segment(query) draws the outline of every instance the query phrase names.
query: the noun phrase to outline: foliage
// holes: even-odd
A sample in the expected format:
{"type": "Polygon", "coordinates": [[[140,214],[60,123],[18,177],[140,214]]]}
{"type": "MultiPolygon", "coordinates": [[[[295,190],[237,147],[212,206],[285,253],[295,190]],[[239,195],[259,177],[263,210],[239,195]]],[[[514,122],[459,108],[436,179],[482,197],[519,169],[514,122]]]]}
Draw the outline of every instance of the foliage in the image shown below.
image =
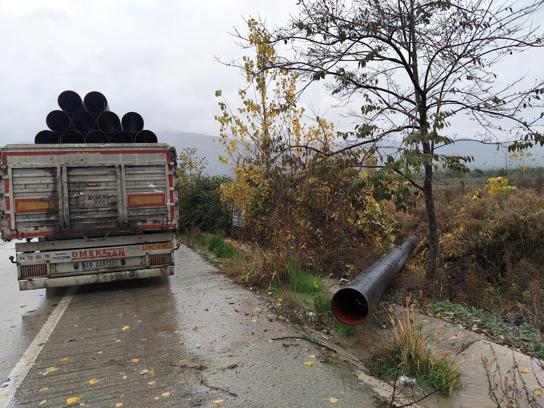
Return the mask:
{"type": "Polygon", "coordinates": [[[506,322],[500,317],[493,313],[480,309],[453,303],[448,300],[444,300],[430,304],[428,308],[432,314],[463,325],[464,327],[482,332],[510,346],[517,347],[526,352],[539,353],[544,351],[544,345],[539,330],[527,324],[523,323],[517,326],[510,322],[506,322]]]}
{"type": "Polygon", "coordinates": [[[289,279],[288,283],[290,288],[295,292],[306,293],[311,294],[323,291],[324,287],[323,280],[322,282],[321,278],[315,275],[309,274],[301,270],[297,261],[295,257],[291,257],[289,264],[289,279]]]}
{"type": "Polygon", "coordinates": [[[504,177],[495,177],[489,179],[486,184],[486,189],[491,196],[492,197],[496,197],[498,196],[510,194],[516,191],[516,187],[509,185],[509,180],[504,177]]]}
{"type": "Polygon", "coordinates": [[[180,231],[186,233],[194,229],[206,232],[227,231],[230,226],[230,216],[220,198],[220,186],[229,179],[222,177],[211,177],[204,174],[207,163],[205,159],[197,157],[195,148],[186,148],[181,150],[178,159],[178,167],[177,171],[179,194],[178,206],[179,214],[178,221],[180,231]]]}
{"type": "MultiPolygon", "coordinates": [[[[226,152],[224,160],[232,164],[234,179],[221,185],[221,197],[226,206],[237,214],[241,214],[244,221],[241,236],[285,256],[282,268],[275,267],[261,283],[268,284],[273,279],[288,279],[288,261],[293,253],[303,269],[313,274],[333,271],[336,276],[346,276],[365,267],[393,243],[394,222],[384,209],[374,191],[374,177],[370,170],[361,170],[360,165],[376,161],[369,151],[348,152],[325,161],[321,153],[331,150],[336,135],[333,126],[321,117],[310,123],[303,120],[304,109],[296,106],[297,75],[284,69],[266,69],[279,58],[270,42],[270,36],[257,21],[248,20],[249,33],[245,41],[246,48],[255,50],[255,57],[244,57],[242,66],[248,86],[239,92],[239,109],[233,109],[218,90],[220,114],[216,116],[226,152]]],[[[397,183],[398,191],[404,187],[397,183]]]]}
{"type": "Polygon", "coordinates": [[[225,242],[223,237],[218,234],[210,234],[206,241],[208,248],[216,257],[223,258],[231,258],[236,255],[236,251],[234,247],[225,242]]]}

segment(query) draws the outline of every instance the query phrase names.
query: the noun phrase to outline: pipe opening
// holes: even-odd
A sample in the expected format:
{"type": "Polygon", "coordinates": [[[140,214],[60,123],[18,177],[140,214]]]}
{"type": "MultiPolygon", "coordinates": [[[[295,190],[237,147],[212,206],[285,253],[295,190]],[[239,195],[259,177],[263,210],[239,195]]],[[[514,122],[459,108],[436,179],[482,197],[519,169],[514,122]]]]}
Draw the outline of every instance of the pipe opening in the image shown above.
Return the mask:
{"type": "Polygon", "coordinates": [[[143,130],[136,134],[135,138],[135,142],[138,143],[157,143],[158,140],[156,135],[151,131],[147,130],[143,130]]]}
{"type": "Polygon", "coordinates": [[[91,112],[99,113],[108,110],[108,105],[106,97],[101,93],[97,91],[92,91],[87,93],[84,99],[84,105],[86,109],[91,112]]]}
{"type": "Polygon", "coordinates": [[[60,108],[64,111],[68,113],[72,113],[83,109],[82,100],[79,94],[75,92],[70,90],[66,90],[59,94],[57,101],[60,108]]]}
{"type": "Polygon", "coordinates": [[[49,128],[53,131],[58,132],[63,132],[70,128],[70,119],[69,115],[65,112],[61,110],[53,110],[47,114],[46,119],[46,123],[49,128]]]}
{"type": "Polygon", "coordinates": [[[118,115],[113,112],[109,111],[104,112],[100,113],[97,123],[99,129],[107,133],[111,133],[119,131],[121,127],[121,123],[119,119],[118,115]]]}
{"type": "Polygon", "coordinates": [[[95,128],[96,120],[96,116],[91,113],[87,111],[80,111],[82,112],[77,112],[73,114],[72,121],[73,127],[77,130],[85,134],[95,128]]]}
{"type": "Polygon", "coordinates": [[[85,141],[87,143],[108,143],[109,139],[107,135],[103,132],[99,130],[92,130],[86,134],[85,141]]]}
{"type": "Polygon", "coordinates": [[[62,134],[60,139],[62,144],[63,143],[84,143],[84,139],[83,135],[79,132],[74,130],[68,130],[62,134]]]}
{"type": "Polygon", "coordinates": [[[143,129],[144,125],[144,121],[141,115],[135,112],[129,112],[122,116],[122,125],[123,131],[134,133],[138,133],[143,129]]]}
{"type": "Polygon", "coordinates": [[[362,293],[355,289],[349,287],[341,289],[335,293],[331,301],[331,308],[333,313],[338,320],[343,323],[351,326],[363,323],[366,319],[368,315],[368,301],[362,293]]]}
{"type": "Polygon", "coordinates": [[[48,130],[42,130],[36,134],[34,141],[35,144],[58,144],[60,140],[58,134],[52,131],[48,130]]]}

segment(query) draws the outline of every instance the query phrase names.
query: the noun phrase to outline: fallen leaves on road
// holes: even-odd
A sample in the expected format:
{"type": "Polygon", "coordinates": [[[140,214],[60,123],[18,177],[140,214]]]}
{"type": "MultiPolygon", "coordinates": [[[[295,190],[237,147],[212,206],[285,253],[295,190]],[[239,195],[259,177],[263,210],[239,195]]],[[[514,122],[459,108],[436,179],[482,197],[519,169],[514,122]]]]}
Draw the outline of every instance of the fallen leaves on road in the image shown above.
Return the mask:
{"type": "Polygon", "coordinates": [[[71,396],[66,399],[66,405],[71,406],[77,404],[81,403],[79,402],[81,401],[79,396],[71,396]]]}
{"type": "Polygon", "coordinates": [[[139,358],[135,357],[136,358],[132,358],[131,361],[133,363],[137,363],[141,360],[139,358]]]}
{"type": "Polygon", "coordinates": [[[150,380],[152,381],[148,381],[147,384],[150,385],[155,385],[156,383],[156,381],[154,380],[150,380]]]}
{"type": "Polygon", "coordinates": [[[171,396],[171,393],[169,392],[163,392],[161,395],[162,397],[167,398],[171,396]]]}
{"type": "Polygon", "coordinates": [[[92,378],[87,381],[89,383],[87,384],[94,385],[99,383],[99,380],[96,378],[92,378]]]}
{"type": "Polygon", "coordinates": [[[329,398],[329,402],[332,404],[336,404],[338,402],[338,398],[332,396],[329,398]]]}
{"type": "Polygon", "coordinates": [[[309,360],[310,361],[305,361],[304,364],[306,366],[313,366],[315,365],[315,361],[309,360]]]}
{"type": "Polygon", "coordinates": [[[142,369],[144,370],[140,371],[140,375],[144,375],[150,372],[149,371],[148,369],[142,369]]]}
{"type": "Polygon", "coordinates": [[[120,408],[124,406],[125,405],[121,402],[116,402],[115,405],[116,408],[120,408]]]}
{"type": "Polygon", "coordinates": [[[44,376],[55,372],[58,371],[58,368],[54,367],[48,367],[42,374],[42,376],[44,376]]]}
{"type": "Polygon", "coordinates": [[[69,360],[69,357],[64,357],[60,358],[60,364],[68,364],[69,360]]]}
{"type": "Polygon", "coordinates": [[[520,371],[522,374],[527,374],[529,373],[529,369],[525,367],[523,368],[521,368],[520,371]]]}
{"type": "Polygon", "coordinates": [[[218,405],[223,404],[224,400],[225,399],[215,399],[217,400],[213,400],[212,403],[216,405],[218,405]]]}
{"type": "Polygon", "coordinates": [[[126,332],[127,331],[131,328],[130,327],[129,325],[126,325],[122,327],[121,330],[126,332]]]}
{"type": "Polygon", "coordinates": [[[41,389],[40,387],[40,392],[44,393],[47,392],[48,392],[49,388],[47,387],[42,387],[41,389]]]}
{"type": "Polygon", "coordinates": [[[536,388],[533,392],[535,396],[539,397],[543,395],[543,392],[541,388],[536,388]]]}

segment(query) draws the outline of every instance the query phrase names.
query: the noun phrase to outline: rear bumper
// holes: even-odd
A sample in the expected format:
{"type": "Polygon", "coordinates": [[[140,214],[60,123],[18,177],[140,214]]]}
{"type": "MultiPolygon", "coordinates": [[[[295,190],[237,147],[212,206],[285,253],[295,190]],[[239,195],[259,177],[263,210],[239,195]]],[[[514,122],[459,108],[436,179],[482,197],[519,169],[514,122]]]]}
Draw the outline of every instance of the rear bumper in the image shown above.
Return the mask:
{"type": "Polygon", "coordinates": [[[156,277],[166,276],[174,274],[174,266],[165,266],[165,267],[142,269],[123,271],[100,273],[63,277],[47,278],[40,278],[23,280],[19,280],[19,290],[27,290],[56,287],[75,286],[90,284],[103,283],[124,280],[138,279],[156,277]]]}

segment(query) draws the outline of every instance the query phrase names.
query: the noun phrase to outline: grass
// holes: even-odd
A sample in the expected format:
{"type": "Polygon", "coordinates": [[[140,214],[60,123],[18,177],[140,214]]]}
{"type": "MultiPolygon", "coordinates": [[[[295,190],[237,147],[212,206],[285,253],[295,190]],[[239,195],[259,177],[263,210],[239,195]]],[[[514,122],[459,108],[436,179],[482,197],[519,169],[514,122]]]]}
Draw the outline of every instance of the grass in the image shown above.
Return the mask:
{"type": "Polygon", "coordinates": [[[391,345],[384,347],[371,358],[368,365],[374,375],[386,380],[396,380],[398,376],[404,375],[416,378],[419,384],[444,396],[448,396],[460,385],[459,376],[459,366],[443,356],[437,356],[429,349],[421,331],[421,326],[415,323],[415,313],[412,308],[406,307],[401,317],[391,316],[393,327],[393,341],[391,345]]]}
{"type": "Polygon", "coordinates": [[[216,258],[234,258],[237,254],[236,249],[231,245],[225,242],[224,237],[220,234],[206,234],[198,231],[194,231],[183,235],[182,234],[181,241],[191,248],[204,248],[210,251],[216,258]]]}
{"type": "Polygon", "coordinates": [[[507,345],[519,348],[523,351],[537,354],[540,358],[544,358],[544,344],[539,330],[532,326],[525,323],[518,326],[513,325],[504,321],[500,316],[485,310],[453,303],[447,300],[431,303],[428,307],[429,312],[438,317],[461,324],[466,328],[473,330],[477,329],[495,339],[499,339],[507,345]]]}
{"type": "Polygon", "coordinates": [[[290,288],[294,291],[300,293],[314,294],[315,293],[322,292],[324,289],[324,285],[322,280],[319,276],[307,273],[302,271],[295,257],[291,257],[289,261],[288,270],[289,274],[289,278],[288,283],[290,288]]]}

